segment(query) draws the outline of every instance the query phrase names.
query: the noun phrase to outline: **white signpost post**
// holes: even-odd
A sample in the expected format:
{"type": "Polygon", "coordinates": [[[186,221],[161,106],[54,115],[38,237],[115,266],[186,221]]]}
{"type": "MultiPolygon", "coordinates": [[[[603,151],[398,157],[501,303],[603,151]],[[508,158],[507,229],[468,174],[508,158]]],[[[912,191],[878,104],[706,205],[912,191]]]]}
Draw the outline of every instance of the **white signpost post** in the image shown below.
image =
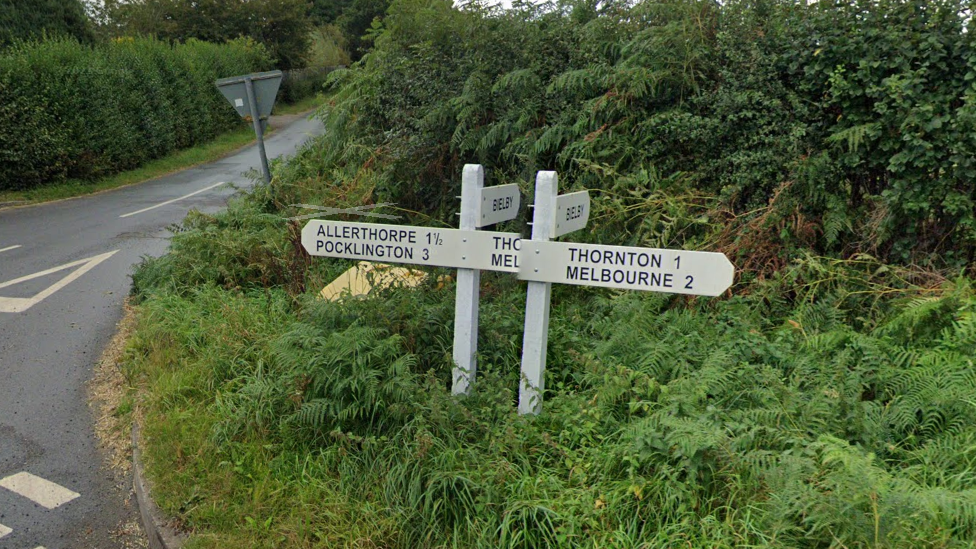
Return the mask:
{"type": "MultiPolygon", "coordinates": [[[[480,270],[475,268],[458,268],[457,275],[453,355],[452,394],[467,394],[476,377],[480,295],[480,270]]],[[[484,188],[484,170],[481,165],[464,165],[462,179],[460,229],[473,231],[477,228],[513,219],[517,214],[520,204],[520,192],[516,184],[484,188]]],[[[500,270],[518,269],[518,252],[520,239],[517,235],[499,236],[506,233],[481,233],[490,235],[495,249],[491,254],[491,267],[500,270]]]]}
{"type": "Polygon", "coordinates": [[[585,227],[588,220],[590,205],[588,193],[584,191],[557,196],[557,176],[555,172],[539,172],[537,176],[532,239],[521,244],[519,278],[528,282],[519,403],[519,414],[536,414],[541,411],[547,348],[551,284],[558,283],[697,295],[717,296],[726,290],[733,282],[734,268],[725,256],[719,253],[613,246],[549,241],[550,237],[557,237],[585,227]]]}
{"type": "Polygon", "coordinates": [[[477,367],[476,363],[480,283],[480,270],[489,270],[517,273],[519,268],[520,234],[480,231],[476,228],[512,219],[517,215],[520,203],[519,187],[515,184],[484,188],[484,168],[479,165],[465,165],[462,176],[460,230],[425,227],[315,220],[310,221],[302,230],[302,245],[310,255],[318,256],[457,268],[455,325],[453,355],[454,362],[452,390],[454,394],[467,394],[475,376],[477,367]]]}
{"type": "Polygon", "coordinates": [[[586,190],[557,197],[557,172],[541,171],[537,175],[531,240],[522,242],[519,234],[483,231],[476,228],[515,218],[520,204],[517,184],[484,188],[484,169],[478,165],[464,166],[459,229],[312,220],[302,230],[302,244],[310,255],[454,268],[458,269],[455,320],[453,394],[467,394],[475,378],[476,366],[480,270],[490,270],[513,273],[528,282],[519,397],[519,414],[536,414],[541,411],[548,336],[551,284],[557,283],[717,297],[733,283],[734,267],[723,254],[715,253],[549,241],[587,226],[591,202],[586,190]]]}
{"type": "MultiPolygon", "coordinates": [[[[535,414],[541,411],[542,395],[544,388],[544,376],[547,354],[548,330],[550,310],[551,283],[544,281],[529,281],[527,290],[525,322],[524,328],[519,395],[519,414],[535,414]]],[[[547,241],[556,234],[556,220],[559,201],[557,197],[558,179],[555,171],[539,171],[536,180],[531,243],[535,244],[547,241]]]]}

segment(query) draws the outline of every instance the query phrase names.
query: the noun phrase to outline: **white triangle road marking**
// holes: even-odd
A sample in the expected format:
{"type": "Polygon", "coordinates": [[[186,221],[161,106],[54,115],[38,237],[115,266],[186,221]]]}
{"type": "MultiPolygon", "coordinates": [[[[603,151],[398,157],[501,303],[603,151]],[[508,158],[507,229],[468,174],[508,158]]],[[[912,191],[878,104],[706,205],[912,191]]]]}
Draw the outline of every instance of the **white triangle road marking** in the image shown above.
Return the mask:
{"type": "Polygon", "coordinates": [[[0,284],[0,289],[81,265],[75,270],[54,284],[30,298],[13,298],[0,296],[0,313],[16,313],[23,312],[55,293],[119,251],[115,250],[103,254],[72,262],[6,282],[0,284]]]}
{"type": "Polygon", "coordinates": [[[77,493],[57,484],[26,472],[21,472],[0,480],[0,487],[8,490],[31,500],[39,505],[48,509],[54,509],[79,497],[77,493]]]}
{"type": "Polygon", "coordinates": [[[8,535],[14,531],[8,527],[7,527],[2,524],[0,524],[0,538],[2,538],[8,535]]]}

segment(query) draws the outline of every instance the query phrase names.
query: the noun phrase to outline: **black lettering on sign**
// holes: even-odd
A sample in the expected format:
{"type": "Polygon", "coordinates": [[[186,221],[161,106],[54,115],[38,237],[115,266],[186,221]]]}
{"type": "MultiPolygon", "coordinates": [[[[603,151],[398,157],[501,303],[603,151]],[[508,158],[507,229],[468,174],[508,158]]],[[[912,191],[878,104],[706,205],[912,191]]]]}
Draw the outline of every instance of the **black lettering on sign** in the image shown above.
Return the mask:
{"type": "Polygon", "coordinates": [[[494,253],[491,257],[491,265],[496,267],[519,268],[518,256],[510,254],[502,254],[494,253]]]}
{"type": "Polygon", "coordinates": [[[521,238],[499,237],[495,237],[492,237],[494,242],[494,250],[513,250],[518,251],[522,248],[520,246],[521,238]]]}
{"type": "Polygon", "coordinates": [[[583,216],[585,205],[580,203],[580,205],[572,206],[566,209],[566,221],[577,219],[583,216]]]}
{"type": "Polygon", "coordinates": [[[508,197],[498,198],[492,200],[492,211],[498,211],[505,210],[509,209],[512,205],[513,201],[512,197],[508,197]]]}

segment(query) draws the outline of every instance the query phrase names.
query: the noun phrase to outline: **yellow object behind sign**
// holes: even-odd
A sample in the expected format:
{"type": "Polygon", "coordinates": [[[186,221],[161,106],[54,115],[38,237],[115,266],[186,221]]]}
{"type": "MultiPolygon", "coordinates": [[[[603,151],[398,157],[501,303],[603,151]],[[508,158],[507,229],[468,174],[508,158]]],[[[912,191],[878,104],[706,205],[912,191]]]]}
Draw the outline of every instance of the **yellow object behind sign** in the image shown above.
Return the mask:
{"type": "Polygon", "coordinates": [[[338,277],[320,292],[321,297],[327,300],[334,301],[347,292],[353,296],[365,296],[374,288],[384,289],[392,286],[415,287],[426,281],[427,276],[426,272],[381,264],[362,261],[338,277]]]}

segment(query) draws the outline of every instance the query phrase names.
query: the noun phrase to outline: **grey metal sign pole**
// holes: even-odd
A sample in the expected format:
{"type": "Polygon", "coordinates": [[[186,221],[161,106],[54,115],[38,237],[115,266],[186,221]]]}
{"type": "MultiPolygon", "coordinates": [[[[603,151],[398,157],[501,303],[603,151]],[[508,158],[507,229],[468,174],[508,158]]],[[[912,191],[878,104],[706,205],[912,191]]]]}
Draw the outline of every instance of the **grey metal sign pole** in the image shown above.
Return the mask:
{"type": "Polygon", "coordinates": [[[248,75],[245,79],[245,84],[246,92],[253,125],[257,140],[257,145],[260,157],[263,176],[265,183],[270,183],[271,178],[265,146],[263,138],[263,132],[256,99],[256,95],[254,91],[253,79],[248,75]]]}
{"type": "Polygon", "coordinates": [[[260,158],[263,178],[266,183],[270,182],[271,177],[263,138],[264,128],[271,113],[282,78],[281,71],[265,72],[219,79],[215,83],[220,92],[231,104],[242,118],[250,117],[255,131],[260,158]]]}

